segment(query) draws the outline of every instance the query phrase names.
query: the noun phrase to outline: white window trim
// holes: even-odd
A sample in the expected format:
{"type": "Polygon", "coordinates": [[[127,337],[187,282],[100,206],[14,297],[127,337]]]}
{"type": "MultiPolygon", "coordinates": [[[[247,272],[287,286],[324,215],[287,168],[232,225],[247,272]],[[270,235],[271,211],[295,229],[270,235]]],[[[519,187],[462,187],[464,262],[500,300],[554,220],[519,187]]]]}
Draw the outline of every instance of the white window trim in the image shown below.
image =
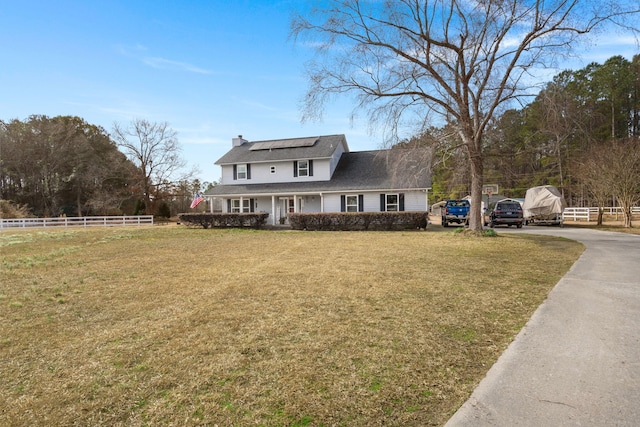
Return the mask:
{"type": "Polygon", "coordinates": [[[400,198],[399,193],[390,193],[385,195],[385,210],[388,211],[399,211],[400,207],[400,198]],[[390,196],[395,196],[396,200],[396,202],[394,203],[390,203],[389,200],[390,196]],[[391,209],[389,208],[390,206],[395,207],[395,209],[391,209]]]}
{"type": "Polygon", "coordinates": [[[239,164],[237,165],[236,174],[237,180],[246,180],[247,178],[247,164],[239,164]],[[242,178],[241,176],[241,172],[244,176],[242,178]],[[242,168],[242,172],[241,170],[242,168]]]}
{"type": "Polygon", "coordinates": [[[345,211],[348,212],[358,212],[359,210],[359,196],[357,195],[346,195],[345,198],[345,211]],[[350,198],[354,198],[355,200],[355,204],[350,204],[349,202],[350,198]],[[355,210],[351,210],[349,209],[350,207],[355,208],[355,210]]]}
{"type": "Polygon", "coordinates": [[[250,199],[235,199],[231,199],[231,213],[250,213],[250,199]]]}
{"type": "Polygon", "coordinates": [[[307,160],[299,160],[297,164],[298,168],[298,177],[308,177],[309,175],[309,161],[307,160]],[[305,165],[305,167],[302,167],[303,162],[305,165]],[[304,171],[304,174],[301,172],[304,171]]]}

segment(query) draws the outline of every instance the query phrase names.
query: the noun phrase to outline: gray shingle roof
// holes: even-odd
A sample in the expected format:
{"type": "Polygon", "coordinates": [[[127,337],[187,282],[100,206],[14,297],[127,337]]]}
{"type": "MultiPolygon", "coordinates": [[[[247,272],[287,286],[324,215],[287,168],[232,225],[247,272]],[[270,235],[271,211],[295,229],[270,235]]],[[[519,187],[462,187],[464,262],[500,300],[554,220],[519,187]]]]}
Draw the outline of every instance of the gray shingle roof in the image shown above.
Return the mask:
{"type": "Polygon", "coordinates": [[[214,163],[218,165],[244,163],[256,163],[283,160],[312,159],[330,158],[338,145],[342,143],[345,147],[345,151],[349,151],[345,136],[342,134],[337,135],[321,136],[315,138],[316,142],[312,145],[300,145],[299,142],[307,141],[314,138],[302,138],[262,141],[245,142],[244,144],[234,147],[214,163]],[[255,146],[261,146],[282,146],[287,148],[280,148],[251,150],[255,146]]]}
{"type": "Polygon", "coordinates": [[[219,185],[204,193],[211,196],[229,196],[271,194],[287,194],[317,192],[395,190],[425,189],[431,187],[431,151],[427,149],[393,149],[358,152],[343,153],[335,171],[330,181],[277,183],[266,184],[219,185]]]}

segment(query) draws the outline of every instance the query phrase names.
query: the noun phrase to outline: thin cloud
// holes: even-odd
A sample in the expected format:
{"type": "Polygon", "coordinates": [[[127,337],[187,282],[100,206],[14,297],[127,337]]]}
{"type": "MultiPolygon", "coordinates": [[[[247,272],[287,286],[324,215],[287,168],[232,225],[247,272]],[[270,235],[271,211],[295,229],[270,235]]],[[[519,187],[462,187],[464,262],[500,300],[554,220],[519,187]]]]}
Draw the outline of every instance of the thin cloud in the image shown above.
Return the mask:
{"type": "Polygon", "coordinates": [[[132,48],[120,45],[116,46],[116,50],[122,55],[131,58],[133,58],[153,68],[160,69],[183,71],[200,74],[208,75],[213,73],[212,71],[186,62],[177,61],[165,58],[145,55],[148,50],[149,49],[145,46],[138,44],[132,48]]]}
{"type": "Polygon", "coordinates": [[[201,74],[212,74],[212,71],[198,67],[194,65],[188,63],[176,61],[158,57],[143,57],[139,59],[145,64],[158,69],[170,69],[186,71],[201,74]]]}

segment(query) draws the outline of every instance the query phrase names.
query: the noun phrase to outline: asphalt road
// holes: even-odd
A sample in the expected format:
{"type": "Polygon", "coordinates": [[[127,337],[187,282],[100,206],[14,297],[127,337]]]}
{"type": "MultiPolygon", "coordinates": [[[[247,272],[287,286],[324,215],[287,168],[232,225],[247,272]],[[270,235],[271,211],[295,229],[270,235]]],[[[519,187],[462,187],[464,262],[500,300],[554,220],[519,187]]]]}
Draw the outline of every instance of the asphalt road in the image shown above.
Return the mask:
{"type": "Polygon", "coordinates": [[[497,233],[530,233],[561,236],[584,243],[587,249],[570,270],[557,284],[523,329],[486,375],[471,396],[447,423],[447,427],[472,426],[640,426],[640,236],[627,234],[574,228],[527,226],[522,229],[496,228],[497,233]]]}

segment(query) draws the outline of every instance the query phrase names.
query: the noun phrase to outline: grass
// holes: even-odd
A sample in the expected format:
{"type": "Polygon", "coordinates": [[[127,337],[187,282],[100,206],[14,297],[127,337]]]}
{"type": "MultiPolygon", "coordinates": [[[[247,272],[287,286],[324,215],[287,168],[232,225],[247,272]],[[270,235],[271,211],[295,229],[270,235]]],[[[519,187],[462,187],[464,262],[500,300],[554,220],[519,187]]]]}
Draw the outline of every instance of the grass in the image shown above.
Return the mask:
{"type": "Polygon", "coordinates": [[[615,221],[611,220],[602,222],[604,223],[600,226],[596,225],[595,221],[588,222],[584,221],[576,221],[578,222],[567,221],[564,223],[565,227],[582,228],[587,228],[597,230],[605,231],[620,232],[630,234],[640,234],[640,228],[638,225],[638,219],[634,218],[632,223],[632,227],[628,228],[624,227],[622,221],[615,221]]]}
{"type": "Polygon", "coordinates": [[[193,229],[166,226],[153,228],[83,229],[0,233],[1,268],[0,280],[0,425],[142,425],[297,426],[443,425],[458,408],[584,248],[573,241],[540,236],[507,235],[481,239],[449,232],[285,232],[193,229]]]}

